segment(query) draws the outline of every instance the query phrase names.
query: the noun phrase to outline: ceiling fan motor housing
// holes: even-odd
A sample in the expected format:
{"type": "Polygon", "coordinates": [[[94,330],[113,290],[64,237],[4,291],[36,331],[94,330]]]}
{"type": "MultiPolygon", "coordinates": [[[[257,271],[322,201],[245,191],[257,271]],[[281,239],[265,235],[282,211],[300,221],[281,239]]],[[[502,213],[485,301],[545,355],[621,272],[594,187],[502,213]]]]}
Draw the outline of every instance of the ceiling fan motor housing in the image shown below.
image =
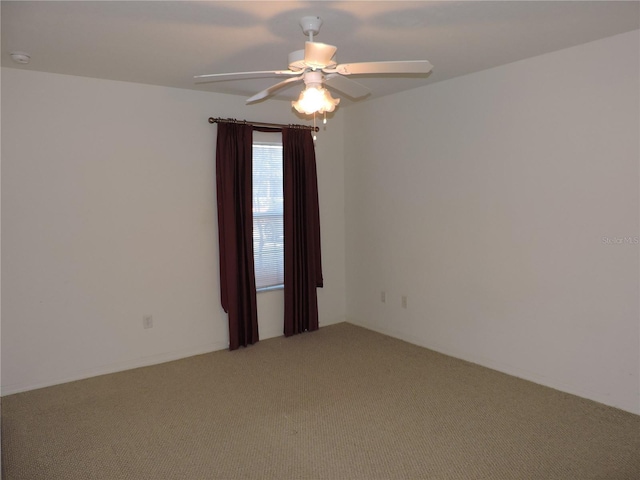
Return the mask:
{"type": "MultiPolygon", "coordinates": [[[[288,66],[291,71],[297,72],[301,72],[309,68],[315,69],[319,69],[319,67],[313,67],[305,62],[305,50],[299,50],[289,53],[288,58],[288,66]]],[[[337,60],[333,58],[325,65],[323,65],[323,68],[335,68],[337,64],[337,60]]]]}
{"type": "Polygon", "coordinates": [[[298,51],[291,52],[288,56],[288,65],[290,70],[295,71],[302,71],[306,69],[306,63],[304,62],[305,52],[304,50],[296,50],[298,51]]]}

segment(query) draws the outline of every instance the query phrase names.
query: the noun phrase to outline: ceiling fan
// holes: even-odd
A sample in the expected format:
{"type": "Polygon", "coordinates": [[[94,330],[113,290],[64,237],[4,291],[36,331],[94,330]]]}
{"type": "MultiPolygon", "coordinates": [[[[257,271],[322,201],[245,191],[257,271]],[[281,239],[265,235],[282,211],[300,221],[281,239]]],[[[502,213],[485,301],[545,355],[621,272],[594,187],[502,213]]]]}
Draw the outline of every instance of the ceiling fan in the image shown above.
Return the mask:
{"type": "Polygon", "coordinates": [[[269,97],[292,82],[304,81],[305,87],[297,101],[292,102],[293,107],[300,113],[310,114],[332,112],[341,99],[334,99],[322,85],[326,85],[355,99],[361,98],[371,93],[369,88],[347,77],[351,75],[410,74],[427,74],[434,68],[427,60],[403,61],[387,61],[338,64],[334,56],[337,50],[335,46],[313,41],[313,37],[319,32],[322,21],[319,16],[305,16],[299,21],[303,31],[309,37],[304,49],[292,52],[288,55],[289,70],[260,71],[198,75],[194,79],[208,82],[270,77],[287,77],[287,78],[252,96],[246,100],[247,105],[269,97]]]}

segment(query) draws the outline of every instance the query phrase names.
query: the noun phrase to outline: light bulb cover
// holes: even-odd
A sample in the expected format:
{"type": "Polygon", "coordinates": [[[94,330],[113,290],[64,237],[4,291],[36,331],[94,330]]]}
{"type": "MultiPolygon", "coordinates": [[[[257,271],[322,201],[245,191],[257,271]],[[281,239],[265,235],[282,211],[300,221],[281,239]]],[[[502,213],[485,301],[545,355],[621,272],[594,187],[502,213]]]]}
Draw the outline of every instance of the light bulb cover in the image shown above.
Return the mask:
{"type": "Polygon", "coordinates": [[[292,107],[296,109],[299,113],[310,115],[316,113],[333,112],[341,100],[332,98],[328,90],[320,85],[308,85],[301,93],[297,101],[292,101],[292,107]]]}

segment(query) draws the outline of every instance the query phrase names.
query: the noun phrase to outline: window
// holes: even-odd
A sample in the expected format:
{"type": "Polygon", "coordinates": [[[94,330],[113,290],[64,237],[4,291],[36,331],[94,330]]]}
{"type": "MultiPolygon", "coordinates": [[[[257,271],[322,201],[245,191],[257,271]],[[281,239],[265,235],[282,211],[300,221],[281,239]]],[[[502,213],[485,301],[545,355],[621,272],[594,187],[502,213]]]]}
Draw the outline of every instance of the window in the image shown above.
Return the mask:
{"type": "MultiPolygon", "coordinates": [[[[253,155],[253,241],[256,287],[258,291],[281,287],[284,282],[283,194],[283,170],[282,147],[281,143],[257,141],[257,132],[254,132],[253,155]]],[[[274,134],[269,134],[272,139],[274,134]]]]}

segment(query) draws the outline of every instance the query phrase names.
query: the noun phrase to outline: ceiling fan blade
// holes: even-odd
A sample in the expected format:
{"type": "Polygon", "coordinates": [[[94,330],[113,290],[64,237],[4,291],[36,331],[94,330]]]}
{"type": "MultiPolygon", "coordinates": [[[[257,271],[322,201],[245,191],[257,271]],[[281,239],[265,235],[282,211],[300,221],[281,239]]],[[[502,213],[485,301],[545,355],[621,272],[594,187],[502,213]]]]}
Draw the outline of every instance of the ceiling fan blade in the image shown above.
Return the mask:
{"type": "MultiPolygon", "coordinates": [[[[305,41],[304,61],[306,65],[312,68],[324,68],[332,63],[331,59],[337,50],[337,47],[322,43],[305,41]]],[[[335,62],[333,62],[334,66],[335,62]]]]}
{"type": "Polygon", "coordinates": [[[302,74],[297,77],[292,77],[278,83],[254,95],[246,100],[247,104],[255,102],[263,99],[271,95],[275,92],[289,83],[299,81],[303,79],[302,74]]]}
{"type": "Polygon", "coordinates": [[[371,93],[369,88],[357,82],[337,73],[326,75],[325,85],[326,85],[339,91],[354,99],[361,98],[371,93]]]}
{"type": "Polygon", "coordinates": [[[197,80],[202,80],[205,82],[209,82],[233,80],[245,79],[260,78],[288,75],[298,75],[301,73],[288,70],[275,70],[270,71],[264,71],[244,72],[230,73],[210,74],[193,76],[197,80]]]}
{"type": "Polygon", "coordinates": [[[415,61],[395,61],[371,62],[344,64],[337,65],[335,69],[325,70],[325,73],[331,73],[336,72],[343,75],[360,74],[400,74],[421,73],[425,74],[430,72],[434,66],[426,60],[417,60],[415,61]]]}

